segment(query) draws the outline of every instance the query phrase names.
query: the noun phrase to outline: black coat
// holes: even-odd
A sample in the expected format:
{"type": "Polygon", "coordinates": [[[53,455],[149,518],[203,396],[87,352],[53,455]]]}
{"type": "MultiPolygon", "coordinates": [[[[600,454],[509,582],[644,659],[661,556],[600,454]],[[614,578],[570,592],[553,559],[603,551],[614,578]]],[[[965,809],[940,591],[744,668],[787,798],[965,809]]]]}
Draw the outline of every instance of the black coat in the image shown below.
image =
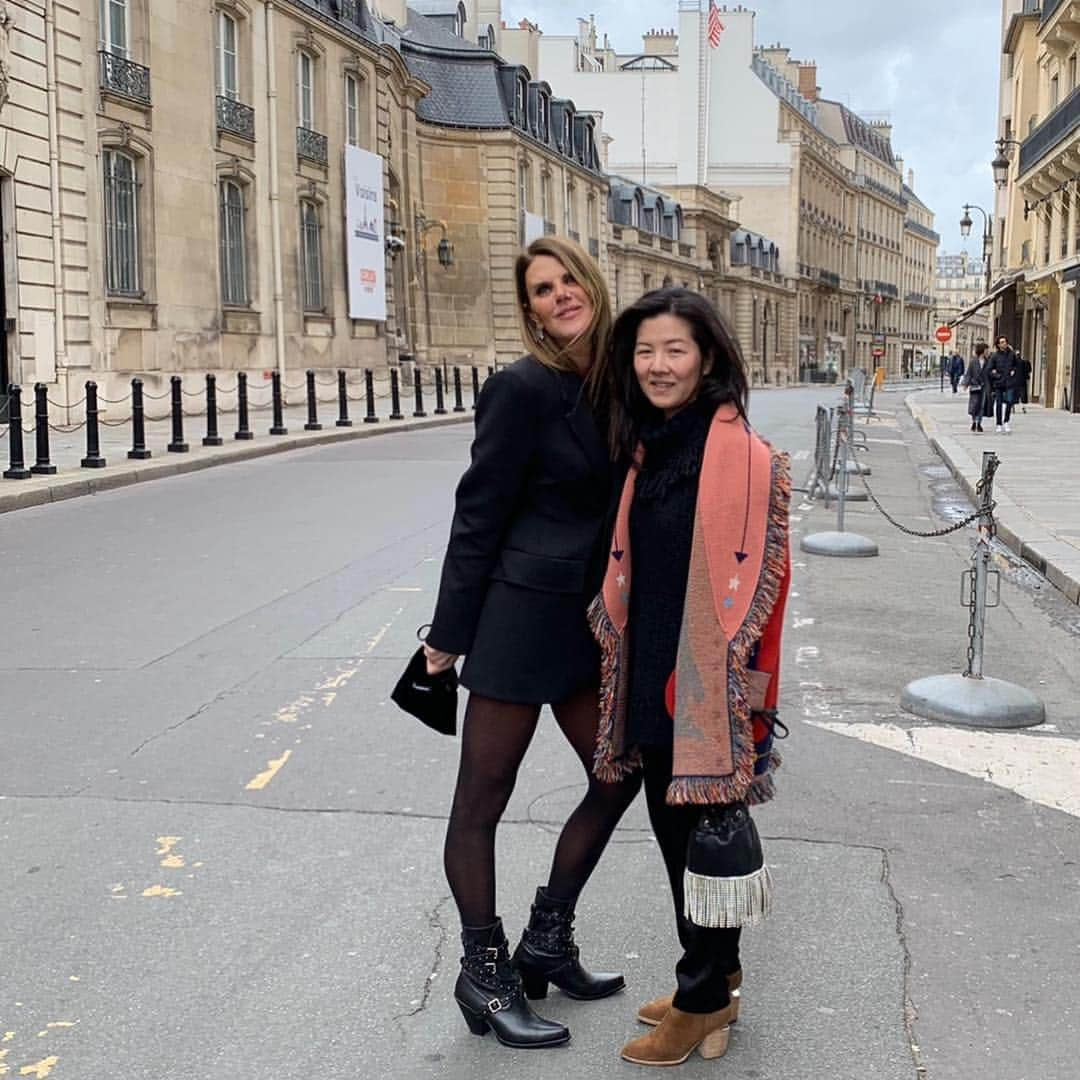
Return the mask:
{"type": "Polygon", "coordinates": [[[1003,351],[996,351],[990,355],[987,371],[989,382],[990,390],[994,392],[1002,392],[1012,387],[1016,378],[1017,360],[1015,352],[1010,348],[1003,351]]]}
{"type": "Polygon", "coordinates": [[[605,442],[582,391],[582,381],[576,374],[555,372],[528,355],[487,379],[477,403],[476,428],[469,467],[458,484],[454,517],[428,642],[434,648],[466,656],[461,683],[485,697],[526,704],[559,702],[599,680],[599,654],[587,624],[586,608],[600,587],[605,562],[602,535],[611,497],[612,470],[605,442]]]}
{"type": "Polygon", "coordinates": [[[974,421],[981,422],[982,417],[993,415],[993,399],[989,380],[990,360],[984,365],[980,365],[978,357],[974,357],[970,360],[967,370],[962,379],[961,384],[969,389],[968,413],[974,421]]]}

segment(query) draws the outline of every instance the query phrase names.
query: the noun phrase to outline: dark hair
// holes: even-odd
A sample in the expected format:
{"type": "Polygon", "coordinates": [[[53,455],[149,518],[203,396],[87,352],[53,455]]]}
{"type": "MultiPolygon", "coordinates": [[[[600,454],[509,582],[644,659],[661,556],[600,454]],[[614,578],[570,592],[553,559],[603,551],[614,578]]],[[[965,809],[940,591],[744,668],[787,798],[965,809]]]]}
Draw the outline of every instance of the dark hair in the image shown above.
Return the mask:
{"type": "Polygon", "coordinates": [[[977,357],[985,354],[988,347],[986,343],[981,341],[975,344],[975,354],[977,357]]]}
{"type": "Polygon", "coordinates": [[[744,357],[736,336],[727,319],[704,297],[683,287],[670,287],[648,292],[619,315],[613,327],[610,374],[612,404],[610,421],[612,447],[633,455],[642,425],[658,414],[641,389],[634,371],[634,357],[639,327],[645,320],[668,314],[681,318],[688,324],[693,339],[701,354],[704,371],[697,396],[715,408],[727,403],[733,403],[744,421],[750,395],[744,357]]]}

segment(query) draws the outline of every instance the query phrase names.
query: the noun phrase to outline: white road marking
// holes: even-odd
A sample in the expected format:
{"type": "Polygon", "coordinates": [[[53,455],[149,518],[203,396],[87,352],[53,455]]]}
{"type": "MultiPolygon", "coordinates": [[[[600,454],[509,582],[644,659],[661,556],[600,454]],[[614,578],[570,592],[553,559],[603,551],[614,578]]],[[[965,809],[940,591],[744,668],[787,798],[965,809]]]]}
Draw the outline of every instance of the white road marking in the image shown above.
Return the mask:
{"type": "Polygon", "coordinates": [[[959,728],[932,726],[905,728],[890,724],[838,723],[807,719],[810,724],[828,731],[864,741],[980,779],[1014,792],[1037,803],[1080,818],[1080,740],[1008,731],[989,732],[959,728]]]}
{"type": "Polygon", "coordinates": [[[805,449],[794,452],[793,460],[798,461],[807,460],[810,456],[810,451],[805,449]]]}

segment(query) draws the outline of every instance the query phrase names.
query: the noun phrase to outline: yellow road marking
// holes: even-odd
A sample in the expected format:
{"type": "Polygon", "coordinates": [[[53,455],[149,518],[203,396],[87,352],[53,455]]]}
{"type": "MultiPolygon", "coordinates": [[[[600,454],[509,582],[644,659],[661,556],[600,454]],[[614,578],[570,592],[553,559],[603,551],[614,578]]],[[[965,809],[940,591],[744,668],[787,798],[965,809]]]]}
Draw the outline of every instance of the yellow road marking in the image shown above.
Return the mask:
{"type": "Polygon", "coordinates": [[[59,1060],[57,1056],[53,1055],[43,1059],[40,1062],[22,1067],[20,1071],[20,1075],[27,1076],[33,1076],[40,1080],[44,1080],[48,1077],[59,1060]]]}
{"type": "Polygon", "coordinates": [[[184,858],[172,851],[183,838],[178,836],[161,836],[156,838],[160,846],[155,854],[165,856],[160,865],[166,868],[181,868],[185,866],[184,858]]]}
{"type": "Polygon", "coordinates": [[[169,898],[182,895],[181,891],[168,887],[159,885],[146,888],[141,895],[146,898],[151,898],[160,897],[169,898]]]}
{"type": "Polygon", "coordinates": [[[246,786],[246,790],[263,790],[291,757],[292,751],[287,749],[279,759],[271,759],[268,763],[268,768],[254,777],[246,786]]]}

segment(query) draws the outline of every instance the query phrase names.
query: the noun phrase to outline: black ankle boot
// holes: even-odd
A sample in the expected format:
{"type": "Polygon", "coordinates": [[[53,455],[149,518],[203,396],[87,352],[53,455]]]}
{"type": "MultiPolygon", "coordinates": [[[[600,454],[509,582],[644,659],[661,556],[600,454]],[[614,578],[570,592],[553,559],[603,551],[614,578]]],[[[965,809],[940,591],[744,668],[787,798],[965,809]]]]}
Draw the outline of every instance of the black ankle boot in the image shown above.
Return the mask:
{"type": "Polygon", "coordinates": [[[521,977],[510,962],[507,942],[500,919],[490,926],[479,928],[464,928],[462,935],[464,953],[454,995],[471,1033],[481,1036],[492,1030],[500,1044],[517,1049],[543,1048],[560,1045],[569,1041],[570,1033],[566,1026],[537,1017],[525,998],[521,977]]]}
{"type": "Polygon", "coordinates": [[[533,1000],[546,997],[548,984],[552,983],[570,997],[581,1000],[594,1000],[603,998],[622,990],[626,985],[621,973],[591,974],[583,968],[578,959],[579,951],[574,941],[573,931],[574,903],[551,898],[543,888],[538,888],[529,923],[513,956],[513,963],[523,977],[526,995],[533,1000]]]}

